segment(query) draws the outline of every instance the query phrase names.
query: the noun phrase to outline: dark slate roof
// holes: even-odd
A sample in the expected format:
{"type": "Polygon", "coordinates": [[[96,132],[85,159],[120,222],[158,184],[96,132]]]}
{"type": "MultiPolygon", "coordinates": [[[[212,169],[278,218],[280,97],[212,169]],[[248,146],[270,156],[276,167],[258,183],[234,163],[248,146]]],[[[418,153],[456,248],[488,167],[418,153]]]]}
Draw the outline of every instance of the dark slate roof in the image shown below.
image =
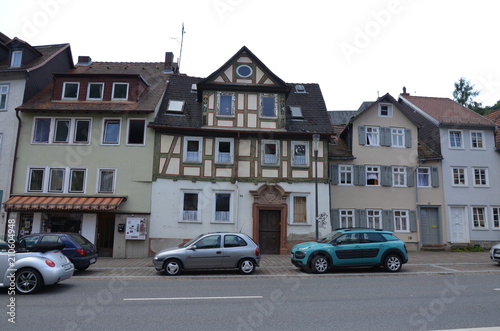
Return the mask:
{"type": "MultiPolygon", "coordinates": [[[[204,79],[195,77],[175,75],[169,78],[167,90],[164,96],[157,116],[151,125],[158,128],[171,128],[198,129],[202,128],[202,104],[197,98],[197,93],[192,92],[192,85],[200,83],[204,79]],[[182,113],[176,112],[166,112],[169,100],[175,100],[184,101],[185,103],[182,113]]],[[[292,132],[311,133],[315,132],[322,133],[333,133],[322,94],[318,84],[287,84],[292,90],[288,95],[286,102],[286,130],[292,132]],[[299,119],[292,119],[289,106],[300,106],[302,110],[303,118],[299,119]],[[295,85],[302,85],[306,88],[306,93],[295,93],[295,85]]]]}
{"type": "Polygon", "coordinates": [[[105,113],[126,112],[154,112],[166,87],[168,76],[163,73],[164,63],[110,62],[94,62],[88,66],[79,66],[74,69],[68,71],[62,75],[66,76],[71,75],[97,75],[101,76],[112,75],[117,75],[136,76],[144,81],[148,87],[144,91],[137,102],[124,102],[102,101],[91,102],[87,101],[66,101],[62,100],[52,101],[52,92],[54,85],[52,84],[33,97],[21,106],[16,109],[23,111],[60,111],[69,110],[73,112],[101,112],[105,113]]]}
{"type": "Polygon", "coordinates": [[[328,116],[329,114],[331,124],[334,125],[345,125],[350,122],[351,118],[356,115],[359,111],[328,111],[328,116]]]}

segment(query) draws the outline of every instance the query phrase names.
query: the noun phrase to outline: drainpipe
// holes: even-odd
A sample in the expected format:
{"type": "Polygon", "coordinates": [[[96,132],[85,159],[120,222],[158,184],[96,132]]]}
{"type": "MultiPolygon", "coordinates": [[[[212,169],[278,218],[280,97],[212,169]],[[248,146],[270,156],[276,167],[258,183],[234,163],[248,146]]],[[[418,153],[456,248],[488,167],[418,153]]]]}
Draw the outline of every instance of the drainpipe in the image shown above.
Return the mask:
{"type": "MultiPolygon", "coordinates": [[[[415,197],[416,215],[416,219],[418,227],[420,225],[419,208],[418,186],[418,170],[420,166],[420,164],[418,164],[414,171],[415,171],[414,178],[415,176],[415,183],[414,181],[415,189],[415,197]]],[[[421,241],[421,234],[419,229],[417,229],[418,239],[418,251],[421,251],[422,246],[421,241]]]]}
{"type": "MultiPolygon", "coordinates": [[[[16,117],[18,120],[18,125],[17,129],[15,145],[14,152],[14,156],[12,164],[12,169],[10,186],[9,191],[9,199],[12,194],[15,175],[16,164],[17,158],[17,154],[19,143],[20,134],[22,121],[19,115],[19,111],[20,110],[16,109],[16,117]]],[[[6,221],[7,223],[10,218],[10,210],[8,210],[7,213],[6,221]]],[[[7,226],[5,229],[5,234],[7,234],[7,226]]]]}

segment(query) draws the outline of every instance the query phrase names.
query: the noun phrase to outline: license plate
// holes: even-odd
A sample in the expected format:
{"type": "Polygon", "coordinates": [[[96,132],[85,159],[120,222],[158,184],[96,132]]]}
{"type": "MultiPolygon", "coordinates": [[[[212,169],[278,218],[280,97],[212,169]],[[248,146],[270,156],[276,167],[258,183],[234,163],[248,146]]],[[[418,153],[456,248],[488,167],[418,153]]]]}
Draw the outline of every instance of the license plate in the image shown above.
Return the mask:
{"type": "Polygon", "coordinates": [[[497,253],[493,255],[494,257],[499,258],[500,258],[500,253],[497,253]]]}
{"type": "Polygon", "coordinates": [[[97,259],[93,258],[90,260],[90,264],[92,264],[96,262],[96,260],[97,259]]]}

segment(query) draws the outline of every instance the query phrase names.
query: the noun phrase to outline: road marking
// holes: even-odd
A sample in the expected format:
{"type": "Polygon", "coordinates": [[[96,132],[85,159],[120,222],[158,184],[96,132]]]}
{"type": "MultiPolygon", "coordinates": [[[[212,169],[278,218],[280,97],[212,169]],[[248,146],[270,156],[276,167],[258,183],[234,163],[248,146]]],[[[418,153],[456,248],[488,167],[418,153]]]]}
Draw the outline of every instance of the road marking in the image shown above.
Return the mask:
{"type": "Polygon", "coordinates": [[[440,265],[432,264],[430,265],[437,268],[441,268],[446,270],[455,272],[459,272],[459,270],[454,269],[445,267],[440,265]]]}
{"type": "Polygon", "coordinates": [[[170,300],[174,301],[175,300],[215,300],[236,299],[261,299],[264,297],[262,296],[229,296],[225,297],[184,297],[162,298],[124,298],[123,301],[153,301],[170,300]]]}

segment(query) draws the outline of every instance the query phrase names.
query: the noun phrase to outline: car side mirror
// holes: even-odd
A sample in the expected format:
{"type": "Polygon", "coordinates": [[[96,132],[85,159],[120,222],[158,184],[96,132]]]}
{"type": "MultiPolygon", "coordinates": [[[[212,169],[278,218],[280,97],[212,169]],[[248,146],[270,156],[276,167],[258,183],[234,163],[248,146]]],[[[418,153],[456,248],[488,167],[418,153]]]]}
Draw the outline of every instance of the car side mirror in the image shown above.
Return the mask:
{"type": "Polygon", "coordinates": [[[193,245],[189,247],[188,246],[188,250],[192,250],[195,251],[197,247],[195,246],[197,245],[193,245]]]}

